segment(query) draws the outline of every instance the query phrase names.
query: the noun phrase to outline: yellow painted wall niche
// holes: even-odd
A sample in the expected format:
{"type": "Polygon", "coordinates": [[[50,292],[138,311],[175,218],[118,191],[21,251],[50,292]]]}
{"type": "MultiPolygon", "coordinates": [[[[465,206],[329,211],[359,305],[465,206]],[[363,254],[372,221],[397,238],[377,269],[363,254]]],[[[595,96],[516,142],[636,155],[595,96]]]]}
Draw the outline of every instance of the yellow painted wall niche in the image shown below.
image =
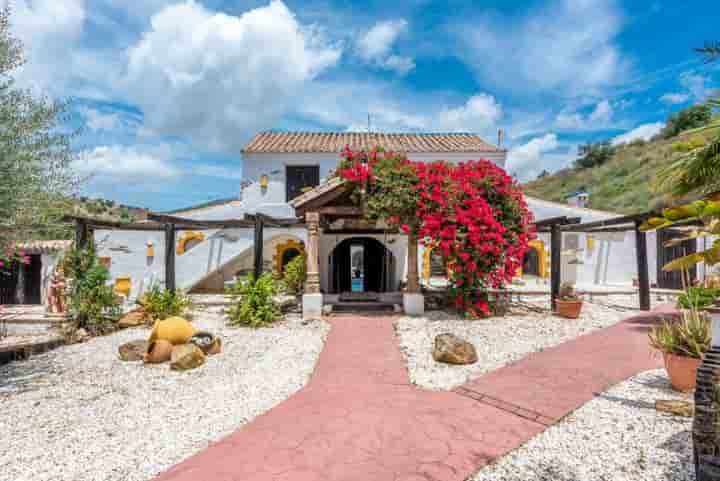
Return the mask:
{"type": "Polygon", "coordinates": [[[273,262],[275,269],[277,273],[282,273],[284,269],[283,261],[286,251],[295,250],[301,254],[304,253],[304,244],[297,240],[293,239],[289,239],[286,241],[281,243],[276,246],[275,253],[273,257],[273,262]]]}
{"type": "Polygon", "coordinates": [[[176,248],[176,254],[181,255],[185,253],[188,249],[188,243],[192,241],[202,242],[206,238],[202,232],[194,231],[184,231],[181,235],[178,241],[176,248]]]}

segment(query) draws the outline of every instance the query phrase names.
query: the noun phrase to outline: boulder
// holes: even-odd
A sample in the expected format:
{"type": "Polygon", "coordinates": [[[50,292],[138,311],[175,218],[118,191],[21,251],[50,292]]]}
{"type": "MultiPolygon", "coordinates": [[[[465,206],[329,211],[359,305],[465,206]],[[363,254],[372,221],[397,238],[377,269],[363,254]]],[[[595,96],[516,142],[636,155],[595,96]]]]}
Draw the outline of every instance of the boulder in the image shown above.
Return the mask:
{"type": "Polygon", "coordinates": [[[136,309],[125,314],[118,322],[118,327],[123,328],[135,327],[143,325],[146,323],[147,316],[143,309],[136,309]]]}
{"type": "Polygon", "coordinates": [[[118,351],[120,360],[125,361],[142,361],[144,355],[148,349],[149,343],[144,340],[136,340],[120,345],[118,351]]]}
{"type": "Polygon", "coordinates": [[[196,345],[207,355],[213,355],[221,352],[221,339],[207,331],[198,331],[190,338],[189,343],[196,345]]]}
{"type": "Polygon", "coordinates": [[[87,330],[83,328],[79,328],[74,332],[73,337],[73,341],[77,343],[81,343],[86,341],[87,340],[91,337],[87,330]]]}
{"type": "Polygon", "coordinates": [[[296,296],[288,295],[278,295],[273,297],[273,301],[278,307],[282,313],[286,313],[296,309],[298,305],[298,301],[296,296]]]}
{"type": "Polygon", "coordinates": [[[172,351],[170,363],[170,368],[174,370],[187,370],[196,368],[204,364],[205,360],[205,356],[202,350],[197,346],[193,344],[182,344],[174,347],[172,351]]]}
{"type": "Polygon", "coordinates": [[[438,362],[461,365],[474,363],[478,360],[475,348],[472,344],[450,333],[444,333],[435,337],[433,354],[433,358],[438,362]]]}

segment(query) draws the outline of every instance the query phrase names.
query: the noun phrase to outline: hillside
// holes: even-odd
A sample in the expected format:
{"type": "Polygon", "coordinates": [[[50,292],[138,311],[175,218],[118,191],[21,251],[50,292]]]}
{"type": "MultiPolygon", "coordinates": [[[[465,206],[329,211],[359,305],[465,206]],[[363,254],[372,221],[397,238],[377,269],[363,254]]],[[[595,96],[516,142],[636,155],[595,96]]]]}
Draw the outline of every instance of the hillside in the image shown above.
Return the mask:
{"type": "MultiPolygon", "coordinates": [[[[590,208],[628,214],[646,211],[667,204],[668,198],[652,189],[656,172],[679,154],[673,151],[673,143],[681,141],[685,142],[699,135],[684,133],[669,139],[656,139],[646,142],[636,142],[617,146],[611,158],[604,165],[588,168],[567,168],[527,183],[523,187],[527,195],[550,201],[565,202],[566,196],[580,189],[586,189],[590,194],[590,208]]],[[[702,135],[707,139],[718,132],[708,131],[702,135]]]]}

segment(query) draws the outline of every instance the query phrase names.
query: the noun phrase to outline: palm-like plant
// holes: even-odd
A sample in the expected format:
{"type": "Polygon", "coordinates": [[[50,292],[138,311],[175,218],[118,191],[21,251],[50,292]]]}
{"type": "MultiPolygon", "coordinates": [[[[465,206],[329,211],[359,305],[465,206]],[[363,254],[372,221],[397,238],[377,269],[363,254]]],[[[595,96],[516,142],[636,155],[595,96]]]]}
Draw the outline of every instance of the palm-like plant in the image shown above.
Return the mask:
{"type": "MultiPolygon", "coordinates": [[[[670,164],[659,172],[658,181],[661,188],[670,192],[673,196],[680,197],[693,193],[704,194],[720,191],[720,132],[707,145],[694,149],[670,164]]],[[[688,133],[705,133],[716,130],[720,130],[720,117],[717,117],[707,125],[690,131],[688,133]]],[[[720,97],[707,102],[714,108],[720,108],[720,97]]]]}

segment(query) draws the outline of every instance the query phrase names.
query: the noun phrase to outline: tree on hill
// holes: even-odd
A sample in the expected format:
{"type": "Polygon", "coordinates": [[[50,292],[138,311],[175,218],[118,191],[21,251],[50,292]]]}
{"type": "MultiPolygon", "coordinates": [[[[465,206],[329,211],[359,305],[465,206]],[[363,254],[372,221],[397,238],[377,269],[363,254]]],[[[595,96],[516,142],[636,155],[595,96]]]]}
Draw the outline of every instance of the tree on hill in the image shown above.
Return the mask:
{"type": "Polygon", "coordinates": [[[694,50],[704,55],[706,63],[709,63],[714,61],[720,59],[720,41],[716,42],[709,42],[704,46],[694,50]]]}
{"type": "Polygon", "coordinates": [[[675,136],[684,131],[702,127],[708,124],[712,119],[712,107],[706,103],[703,103],[683,109],[669,116],[667,120],[666,125],[661,132],[661,138],[670,138],[675,136]]]}
{"type": "Polygon", "coordinates": [[[580,146],[578,150],[579,157],[575,162],[578,167],[583,168],[590,168],[601,165],[608,161],[612,156],[614,152],[614,148],[609,140],[593,143],[588,143],[580,146]]]}
{"type": "Polygon", "coordinates": [[[14,86],[13,73],[23,62],[22,44],[10,34],[11,10],[7,7],[0,11],[0,173],[0,222],[3,227],[0,231],[0,245],[19,238],[42,237],[56,237],[67,234],[66,229],[58,226],[58,220],[69,202],[67,195],[77,187],[77,180],[70,167],[74,154],[70,145],[70,136],[60,130],[63,115],[66,107],[65,103],[51,101],[43,97],[38,97],[14,86]],[[49,226],[38,230],[37,225],[49,226]]]}

